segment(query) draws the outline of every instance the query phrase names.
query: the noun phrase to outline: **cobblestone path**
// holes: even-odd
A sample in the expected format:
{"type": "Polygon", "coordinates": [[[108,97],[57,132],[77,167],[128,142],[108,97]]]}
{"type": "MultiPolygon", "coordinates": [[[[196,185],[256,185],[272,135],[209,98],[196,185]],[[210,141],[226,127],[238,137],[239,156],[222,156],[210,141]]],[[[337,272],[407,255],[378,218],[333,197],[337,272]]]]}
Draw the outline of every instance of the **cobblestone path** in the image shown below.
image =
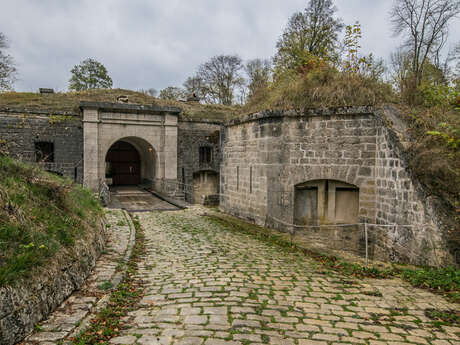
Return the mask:
{"type": "Polygon", "coordinates": [[[98,259],[92,272],[82,287],[76,291],[55,311],[45,320],[35,327],[35,331],[29,336],[25,340],[21,345],[47,345],[62,344],[65,338],[74,333],[79,334],[79,328],[84,326],[84,319],[100,308],[101,300],[109,297],[109,292],[101,288],[117,276],[117,267],[120,261],[125,254],[130,242],[131,230],[124,213],[120,210],[111,210],[106,213],[107,228],[106,231],[106,249],[98,259]]]}
{"type": "Polygon", "coordinates": [[[442,345],[459,344],[460,328],[443,326],[436,329],[425,315],[425,308],[454,309],[459,305],[450,305],[442,298],[425,291],[413,288],[399,280],[360,281],[329,272],[303,255],[288,253],[277,247],[245,235],[227,231],[200,215],[205,209],[197,207],[185,211],[137,214],[145,232],[147,249],[145,260],[139,267],[139,278],[145,280],[145,295],[135,310],[124,319],[126,327],[121,336],[111,340],[112,344],[186,345],[277,344],[320,345],[345,343],[362,344],[397,344],[404,343],[442,345]]]}

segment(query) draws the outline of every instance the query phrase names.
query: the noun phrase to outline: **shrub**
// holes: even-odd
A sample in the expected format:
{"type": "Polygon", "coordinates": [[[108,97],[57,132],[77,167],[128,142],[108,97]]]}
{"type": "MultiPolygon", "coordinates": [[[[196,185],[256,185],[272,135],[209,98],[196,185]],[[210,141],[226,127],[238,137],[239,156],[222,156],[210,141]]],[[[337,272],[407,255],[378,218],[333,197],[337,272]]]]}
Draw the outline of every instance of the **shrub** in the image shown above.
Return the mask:
{"type": "Polygon", "coordinates": [[[296,73],[291,71],[287,71],[277,76],[274,82],[269,85],[266,89],[259,91],[244,108],[244,112],[254,112],[269,109],[303,109],[319,107],[336,107],[347,106],[376,105],[385,102],[393,101],[395,97],[390,86],[373,78],[354,73],[339,72],[335,68],[328,66],[321,66],[315,69],[311,69],[306,73],[296,73]]]}

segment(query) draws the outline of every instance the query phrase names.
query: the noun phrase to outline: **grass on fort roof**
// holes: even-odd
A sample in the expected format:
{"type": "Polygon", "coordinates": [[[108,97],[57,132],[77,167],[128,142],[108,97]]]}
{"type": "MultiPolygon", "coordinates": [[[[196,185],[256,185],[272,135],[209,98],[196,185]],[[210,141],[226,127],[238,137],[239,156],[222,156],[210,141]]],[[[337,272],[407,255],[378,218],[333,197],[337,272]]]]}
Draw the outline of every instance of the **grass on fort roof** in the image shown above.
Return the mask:
{"type": "Polygon", "coordinates": [[[178,107],[183,110],[181,116],[188,119],[199,120],[211,120],[224,121],[236,116],[239,111],[239,107],[235,106],[227,106],[215,104],[205,104],[159,99],[136,91],[121,89],[96,89],[87,91],[75,92],[58,92],[51,94],[44,94],[28,92],[8,92],[0,93],[0,108],[5,108],[35,110],[39,110],[59,113],[60,112],[78,113],[80,101],[107,102],[116,102],[116,98],[121,95],[127,95],[130,103],[146,105],[152,105],[178,107]]]}
{"type": "Polygon", "coordinates": [[[102,214],[102,209],[99,202],[92,195],[89,191],[67,179],[46,172],[34,166],[16,161],[6,156],[0,155],[0,287],[18,282],[23,278],[28,277],[62,253],[71,253],[71,249],[75,243],[89,233],[90,229],[97,225],[97,220],[102,214]]]}

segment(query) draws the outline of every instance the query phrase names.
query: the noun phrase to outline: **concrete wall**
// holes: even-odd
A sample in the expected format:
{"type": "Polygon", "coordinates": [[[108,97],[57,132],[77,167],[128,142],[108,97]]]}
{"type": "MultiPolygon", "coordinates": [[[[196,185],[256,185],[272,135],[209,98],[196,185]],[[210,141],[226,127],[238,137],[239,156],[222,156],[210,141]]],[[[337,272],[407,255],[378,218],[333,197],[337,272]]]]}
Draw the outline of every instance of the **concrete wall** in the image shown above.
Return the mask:
{"type": "MultiPolygon", "coordinates": [[[[259,113],[231,122],[226,129],[221,170],[221,206],[226,212],[263,225],[291,231],[292,227],[285,225],[295,223],[295,187],[309,181],[330,180],[351,184],[359,189],[359,204],[358,217],[359,223],[398,224],[394,228],[369,226],[371,254],[374,258],[395,260],[423,264],[441,265],[454,260],[447,249],[439,228],[436,224],[436,210],[424,204],[424,198],[416,189],[416,182],[411,179],[404,156],[396,144],[397,139],[385,125],[382,116],[369,107],[311,111],[305,114],[270,112],[259,113]]],[[[298,236],[321,247],[362,252],[364,248],[363,225],[351,227],[328,227],[295,230],[298,236]]],[[[339,217],[349,211],[337,210],[339,217]]]]}
{"type": "Polygon", "coordinates": [[[51,142],[54,144],[54,163],[42,163],[43,169],[55,172],[75,180],[81,184],[83,180],[83,134],[81,118],[78,114],[51,114],[47,112],[31,112],[16,110],[0,110],[0,140],[6,141],[9,151],[13,157],[26,161],[35,162],[35,143],[40,141],[51,142]]]}
{"type": "Polygon", "coordinates": [[[215,122],[205,122],[207,121],[196,122],[180,120],[178,124],[179,133],[178,136],[178,169],[177,171],[178,181],[185,184],[184,190],[186,201],[194,203],[199,203],[200,199],[195,198],[194,184],[194,175],[200,172],[209,171],[219,173],[221,159],[220,140],[222,125],[215,122]],[[200,147],[210,147],[212,150],[212,156],[211,163],[200,163],[199,154],[200,147]]]}

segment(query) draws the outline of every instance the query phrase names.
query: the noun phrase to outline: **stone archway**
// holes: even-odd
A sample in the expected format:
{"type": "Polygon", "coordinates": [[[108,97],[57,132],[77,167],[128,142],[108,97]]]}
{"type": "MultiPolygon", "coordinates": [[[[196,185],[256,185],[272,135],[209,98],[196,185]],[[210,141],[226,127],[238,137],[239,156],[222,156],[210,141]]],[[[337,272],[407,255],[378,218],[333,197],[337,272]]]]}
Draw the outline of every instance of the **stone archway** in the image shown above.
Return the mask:
{"type": "MultiPolygon", "coordinates": [[[[177,117],[180,112],[178,108],[128,104],[89,102],[80,102],[83,113],[84,153],[84,185],[94,190],[98,190],[105,179],[107,170],[106,163],[107,154],[113,145],[120,141],[124,142],[130,145],[124,144],[130,158],[118,162],[122,169],[131,169],[135,176],[132,181],[125,181],[132,183],[138,182],[149,184],[160,192],[169,193],[165,186],[177,184],[177,117]],[[135,148],[139,156],[137,160],[135,152],[129,145],[135,148]]],[[[114,158],[110,156],[108,160],[114,162],[114,158]]]]}
{"type": "Polygon", "coordinates": [[[124,185],[151,184],[155,180],[157,173],[157,163],[156,152],[150,144],[142,138],[134,137],[124,137],[112,144],[105,155],[105,177],[109,185],[124,185]]]}

